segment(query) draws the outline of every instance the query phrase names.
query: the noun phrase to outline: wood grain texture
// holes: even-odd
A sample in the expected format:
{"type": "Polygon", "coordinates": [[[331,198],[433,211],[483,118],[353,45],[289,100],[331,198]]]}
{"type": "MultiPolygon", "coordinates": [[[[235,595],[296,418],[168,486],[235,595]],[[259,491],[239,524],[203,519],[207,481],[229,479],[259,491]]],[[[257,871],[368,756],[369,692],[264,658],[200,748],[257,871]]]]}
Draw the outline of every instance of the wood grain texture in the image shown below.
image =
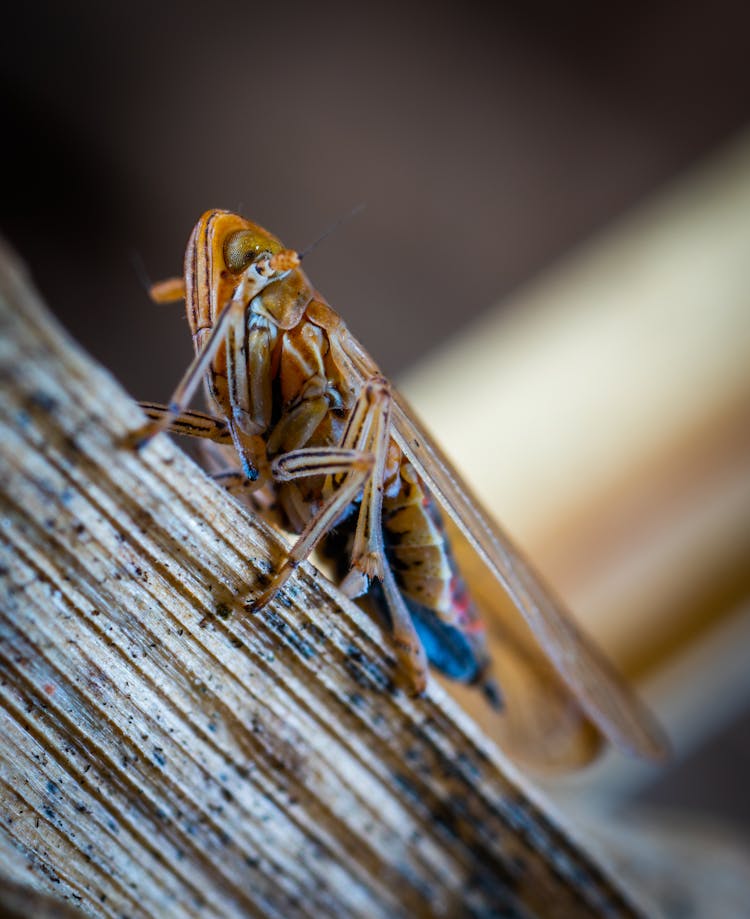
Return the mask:
{"type": "Polygon", "coordinates": [[[306,564],[276,602],[252,618],[242,604],[261,587],[284,548],[278,536],[232,501],[163,436],[138,455],[122,443],[143,420],[135,404],[56,327],[7,253],[0,253],[0,377],[0,864],[5,877],[66,900],[88,916],[256,916],[631,916],[639,912],[619,885],[523,784],[494,748],[433,682],[426,699],[413,700],[397,670],[387,635],[306,564]]]}

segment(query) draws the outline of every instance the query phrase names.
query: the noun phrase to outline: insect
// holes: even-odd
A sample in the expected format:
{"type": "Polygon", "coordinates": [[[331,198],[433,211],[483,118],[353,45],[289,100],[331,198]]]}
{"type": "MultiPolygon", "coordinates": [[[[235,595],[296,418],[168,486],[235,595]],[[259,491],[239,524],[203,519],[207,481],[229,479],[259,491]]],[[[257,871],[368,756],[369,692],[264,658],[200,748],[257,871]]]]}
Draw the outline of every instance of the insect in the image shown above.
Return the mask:
{"type": "Polygon", "coordinates": [[[262,228],[231,212],[211,209],[198,220],[187,245],[183,278],[160,283],[151,290],[155,301],[185,300],[196,354],[167,406],[143,403],[151,421],[136,437],[139,447],[164,430],[233,445],[242,469],[233,476],[248,485],[257,505],[298,537],[271,583],[250,608],[258,612],[277,594],[302,560],[321,544],[340,560],[340,588],[351,598],[371,592],[387,610],[398,658],[417,694],[426,688],[429,662],[455,680],[480,685],[493,707],[502,703],[493,677],[482,622],[459,573],[440,513],[445,510],[497,584],[508,594],[561,682],[557,683],[606,737],[622,748],[649,758],[661,758],[667,749],[661,730],[575,623],[510,539],[483,511],[469,489],[342,320],[315,290],[301,268],[299,255],[262,228]],[[188,411],[189,401],[202,380],[214,415],[188,411]]]}

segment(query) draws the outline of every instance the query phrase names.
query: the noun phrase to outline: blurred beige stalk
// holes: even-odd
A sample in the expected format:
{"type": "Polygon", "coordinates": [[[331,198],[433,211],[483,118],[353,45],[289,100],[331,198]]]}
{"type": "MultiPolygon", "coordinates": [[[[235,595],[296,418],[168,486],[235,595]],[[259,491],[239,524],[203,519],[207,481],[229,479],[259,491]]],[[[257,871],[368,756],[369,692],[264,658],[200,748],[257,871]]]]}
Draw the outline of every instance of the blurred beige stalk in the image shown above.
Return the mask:
{"type": "Polygon", "coordinates": [[[261,585],[283,550],[279,536],[236,504],[163,436],[138,455],[122,441],[144,418],[118,386],[59,331],[6,254],[0,251],[0,772],[0,912],[11,914],[23,885],[65,900],[87,915],[145,917],[325,916],[374,917],[525,915],[551,917],[633,916],[630,885],[624,891],[523,784],[495,749],[434,683],[426,699],[410,699],[391,654],[388,637],[309,565],[303,565],[277,602],[250,618],[241,602],[261,585]]]}
{"type": "MultiPolygon", "coordinates": [[[[750,200],[750,139],[748,135],[721,157],[548,272],[400,382],[404,392],[493,513],[520,542],[627,677],[640,681],[680,748],[696,743],[748,698],[750,679],[746,650],[750,642],[750,200]]],[[[461,700],[482,720],[482,710],[464,693],[461,700]]]]}

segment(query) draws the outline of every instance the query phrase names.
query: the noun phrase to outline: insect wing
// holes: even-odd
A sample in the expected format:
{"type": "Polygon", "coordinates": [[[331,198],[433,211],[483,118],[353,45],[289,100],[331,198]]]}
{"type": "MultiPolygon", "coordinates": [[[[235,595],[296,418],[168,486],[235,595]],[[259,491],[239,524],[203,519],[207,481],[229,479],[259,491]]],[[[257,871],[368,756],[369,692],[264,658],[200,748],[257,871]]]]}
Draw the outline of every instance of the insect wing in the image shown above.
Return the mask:
{"type": "Polygon", "coordinates": [[[604,742],[603,735],[586,714],[574,695],[564,682],[507,593],[498,589],[497,582],[468,541],[449,518],[445,527],[455,559],[485,623],[487,640],[490,647],[494,673],[498,675],[503,707],[499,713],[490,710],[472,688],[451,684],[451,690],[484,728],[516,762],[545,774],[581,768],[591,762],[601,751],[604,742]]]}
{"type": "Polygon", "coordinates": [[[398,444],[490,571],[508,592],[544,650],[589,717],[613,743],[620,747],[650,759],[662,759],[667,753],[668,745],[661,729],[647,710],[626,686],[597,647],[586,638],[525,557],[502,530],[485,516],[466,485],[414,417],[401,397],[397,396],[393,411],[394,436],[398,444]]]}
{"type": "MultiPolygon", "coordinates": [[[[394,391],[392,418],[394,439],[438,501],[446,511],[490,572],[508,593],[544,651],[587,715],[609,740],[620,748],[652,760],[664,759],[668,755],[669,745],[663,732],[651,715],[624,683],[602,653],[583,633],[522,553],[500,527],[488,518],[466,484],[421,424],[417,422],[413,412],[401,395],[394,391]]],[[[357,340],[347,334],[340,343],[362,380],[371,374],[375,365],[357,340]]]]}

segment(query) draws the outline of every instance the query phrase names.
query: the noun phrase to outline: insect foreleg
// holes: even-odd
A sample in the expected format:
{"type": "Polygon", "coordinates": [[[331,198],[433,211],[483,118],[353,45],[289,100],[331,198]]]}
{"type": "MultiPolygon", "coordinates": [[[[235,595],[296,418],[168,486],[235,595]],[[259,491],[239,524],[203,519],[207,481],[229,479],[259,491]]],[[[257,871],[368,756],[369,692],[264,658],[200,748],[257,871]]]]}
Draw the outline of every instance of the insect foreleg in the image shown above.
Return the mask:
{"type": "Polygon", "coordinates": [[[200,438],[214,443],[232,445],[241,458],[243,471],[236,473],[237,479],[242,479],[242,490],[246,491],[250,484],[256,482],[260,485],[260,476],[255,464],[254,457],[232,424],[205,413],[193,411],[183,411],[174,418],[168,406],[146,402],[138,403],[154,425],[161,425],[166,421],[165,430],[169,433],[200,438]]]}
{"type": "Polygon", "coordinates": [[[143,446],[157,434],[167,429],[173,419],[182,413],[225,338],[229,326],[238,324],[244,321],[246,301],[235,296],[217,319],[202,349],[197,353],[174,392],[165,412],[159,420],[151,422],[136,435],[135,446],[139,448],[143,446]]]}
{"type": "Polygon", "coordinates": [[[171,419],[177,416],[183,411],[210,365],[229,330],[245,323],[245,311],[256,295],[281,274],[289,270],[289,266],[299,262],[297,254],[284,250],[274,256],[250,265],[243,275],[230,301],[217,315],[206,341],[189,366],[169,401],[167,414],[157,422],[153,422],[135,435],[134,444],[138,449],[143,446],[154,436],[167,428],[171,419]]]}
{"type": "Polygon", "coordinates": [[[271,421],[273,406],[271,356],[277,332],[265,318],[250,313],[247,323],[230,325],[227,334],[227,386],[234,422],[240,431],[251,436],[267,431],[271,421]]]}
{"type": "Polygon", "coordinates": [[[227,423],[222,419],[198,411],[185,411],[176,416],[172,416],[167,406],[143,401],[138,403],[152,422],[161,423],[164,418],[168,418],[166,430],[170,433],[186,436],[202,438],[218,443],[231,444],[232,438],[227,423]]]}
{"type": "Polygon", "coordinates": [[[245,348],[248,388],[248,405],[246,410],[256,431],[265,431],[270,427],[273,407],[271,356],[277,333],[267,322],[264,326],[256,325],[248,327],[245,342],[245,348]]]}

